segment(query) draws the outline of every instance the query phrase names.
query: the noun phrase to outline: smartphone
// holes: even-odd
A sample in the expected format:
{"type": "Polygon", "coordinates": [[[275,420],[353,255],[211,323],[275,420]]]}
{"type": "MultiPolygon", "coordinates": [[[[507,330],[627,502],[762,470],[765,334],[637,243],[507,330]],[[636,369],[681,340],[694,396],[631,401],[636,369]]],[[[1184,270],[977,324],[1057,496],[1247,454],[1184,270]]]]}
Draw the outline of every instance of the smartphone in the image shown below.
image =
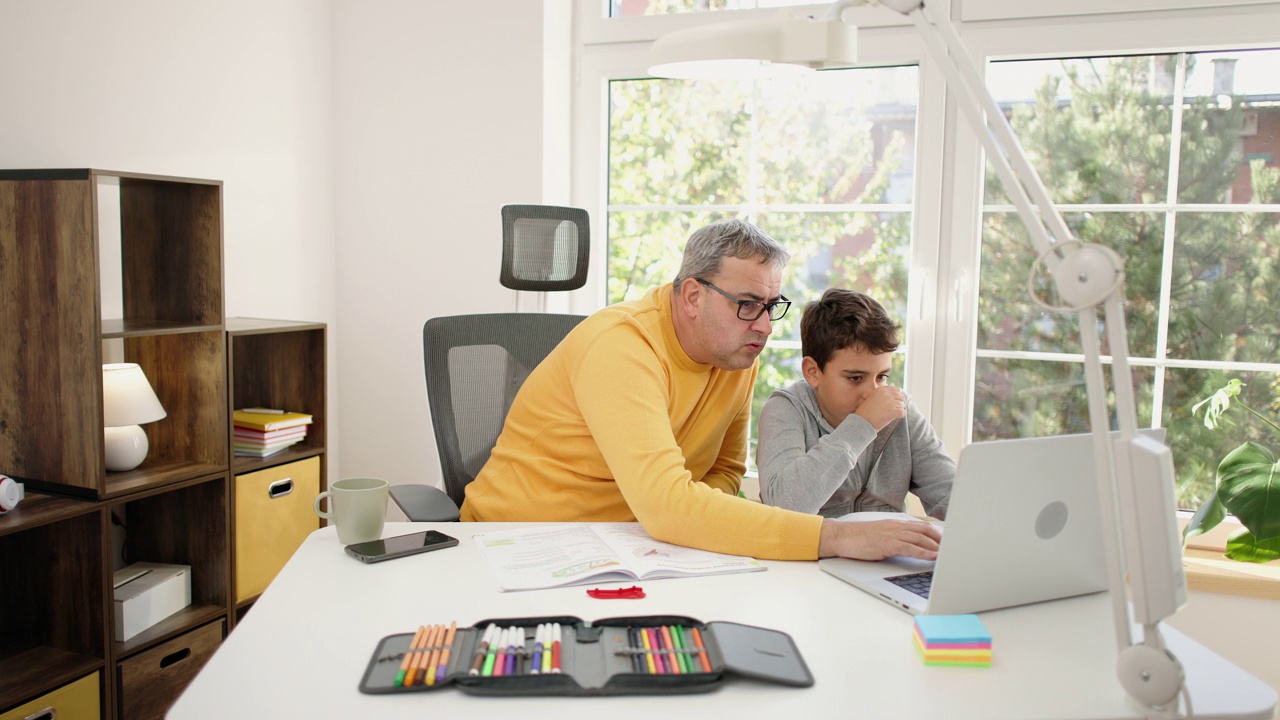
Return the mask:
{"type": "Polygon", "coordinates": [[[458,545],[459,540],[438,531],[425,531],[405,535],[386,538],[378,540],[347,545],[345,549],[347,554],[366,563],[373,563],[414,554],[431,551],[458,545]]]}

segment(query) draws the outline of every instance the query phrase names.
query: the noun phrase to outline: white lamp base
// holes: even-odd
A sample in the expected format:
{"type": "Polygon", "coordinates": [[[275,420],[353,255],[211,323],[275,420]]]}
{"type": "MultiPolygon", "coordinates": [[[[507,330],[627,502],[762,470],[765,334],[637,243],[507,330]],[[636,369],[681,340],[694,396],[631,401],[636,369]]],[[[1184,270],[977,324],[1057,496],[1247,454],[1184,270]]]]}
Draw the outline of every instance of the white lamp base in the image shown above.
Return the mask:
{"type": "Polygon", "coordinates": [[[132,470],[143,462],[149,450],[149,441],[143,429],[138,425],[105,428],[105,463],[107,471],[118,472],[132,470]]]}

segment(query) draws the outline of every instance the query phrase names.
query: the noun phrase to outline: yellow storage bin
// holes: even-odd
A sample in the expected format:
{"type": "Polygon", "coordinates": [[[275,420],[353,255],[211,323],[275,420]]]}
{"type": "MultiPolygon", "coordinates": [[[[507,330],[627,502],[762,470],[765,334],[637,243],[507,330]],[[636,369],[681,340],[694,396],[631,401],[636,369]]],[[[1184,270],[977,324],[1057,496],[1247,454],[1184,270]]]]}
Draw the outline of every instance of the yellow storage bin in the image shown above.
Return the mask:
{"type": "Polygon", "coordinates": [[[43,720],[56,718],[60,720],[83,719],[95,720],[100,718],[100,702],[99,673],[95,672],[78,680],[63,686],[43,696],[0,715],[0,720],[43,720]]]}
{"type": "Polygon", "coordinates": [[[260,595],[308,535],[319,527],[319,521],[313,510],[313,500],[320,491],[320,457],[313,457],[283,465],[235,477],[235,495],[236,603],[242,602],[260,595]]]}

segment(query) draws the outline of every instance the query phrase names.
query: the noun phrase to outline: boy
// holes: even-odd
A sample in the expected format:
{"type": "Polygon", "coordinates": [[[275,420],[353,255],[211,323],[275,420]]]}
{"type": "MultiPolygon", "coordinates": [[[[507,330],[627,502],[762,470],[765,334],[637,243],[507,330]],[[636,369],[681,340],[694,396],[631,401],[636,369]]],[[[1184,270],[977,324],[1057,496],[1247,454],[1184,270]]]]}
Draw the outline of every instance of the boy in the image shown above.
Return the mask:
{"type": "Polygon", "coordinates": [[[914,491],[929,516],[944,520],[956,466],[929,423],[900,389],[887,385],[899,329],[877,301],[862,293],[834,287],[806,306],[801,323],[803,380],[772,394],[761,412],[757,458],[763,503],[832,518],[859,511],[905,512],[907,491],[914,491]]]}

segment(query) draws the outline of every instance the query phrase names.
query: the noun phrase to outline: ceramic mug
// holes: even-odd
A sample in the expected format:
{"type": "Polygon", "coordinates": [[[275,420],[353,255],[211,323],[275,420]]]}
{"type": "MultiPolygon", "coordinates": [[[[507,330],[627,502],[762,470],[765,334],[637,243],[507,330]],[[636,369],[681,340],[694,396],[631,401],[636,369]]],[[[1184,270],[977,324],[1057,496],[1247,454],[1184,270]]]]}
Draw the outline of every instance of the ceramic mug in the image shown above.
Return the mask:
{"type": "Polygon", "coordinates": [[[318,494],[313,505],[317,515],[336,525],[338,538],[342,544],[347,545],[380,539],[383,530],[390,484],[385,480],[374,478],[345,478],[332,483],[328,490],[318,494]],[[328,511],[321,510],[321,500],[328,498],[328,511]]]}

